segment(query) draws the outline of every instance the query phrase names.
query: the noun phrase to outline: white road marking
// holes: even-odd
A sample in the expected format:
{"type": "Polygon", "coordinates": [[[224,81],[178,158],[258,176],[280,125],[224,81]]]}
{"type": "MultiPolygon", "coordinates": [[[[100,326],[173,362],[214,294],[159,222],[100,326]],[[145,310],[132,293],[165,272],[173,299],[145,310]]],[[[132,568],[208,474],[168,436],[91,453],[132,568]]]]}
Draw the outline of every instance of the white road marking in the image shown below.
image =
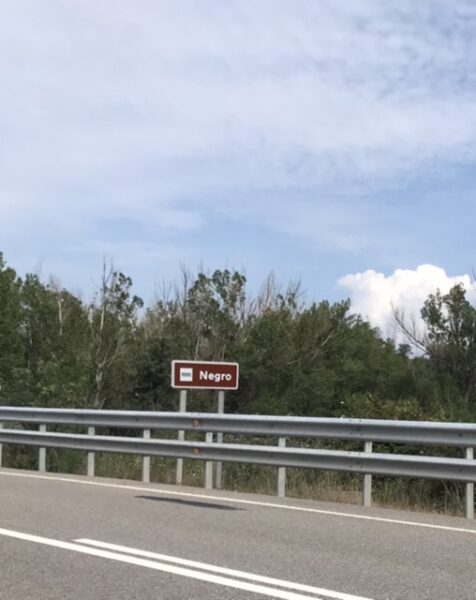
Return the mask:
{"type": "MultiPolygon", "coordinates": [[[[11,538],[84,554],[110,560],[159,571],[236,589],[282,600],[326,600],[326,596],[307,595],[238,580],[173,565],[101,549],[92,548],[76,543],[67,542],[11,530],[0,528],[0,535],[11,538]]],[[[347,600],[371,600],[356,596],[346,595],[347,600]]]]}
{"type": "Polygon", "coordinates": [[[83,538],[74,540],[77,544],[84,544],[99,548],[128,554],[145,558],[173,563],[184,566],[207,571],[269,585],[290,589],[294,591],[305,592],[323,596],[330,599],[341,600],[369,600],[364,598],[317,587],[250,573],[200,562],[142,550],[120,545],[83,538]]]}
{"type": "Polygon", "coordinates": [[[382,517],[349,513],[344,512],[274,503],[254,500],[250,500],[203,494],[170,490],[161,490],[157,488],[126,484],[117,484],[53,476],[9,472],[0,470],[0,475],[15,477],[20,477],[62,482],[117,489],[136,491],[169,496],[196,498],[236,504],[248,505],[309,513],[353,519],[416,527],[476,535],[476,529],[448,526],[382,517]]]}

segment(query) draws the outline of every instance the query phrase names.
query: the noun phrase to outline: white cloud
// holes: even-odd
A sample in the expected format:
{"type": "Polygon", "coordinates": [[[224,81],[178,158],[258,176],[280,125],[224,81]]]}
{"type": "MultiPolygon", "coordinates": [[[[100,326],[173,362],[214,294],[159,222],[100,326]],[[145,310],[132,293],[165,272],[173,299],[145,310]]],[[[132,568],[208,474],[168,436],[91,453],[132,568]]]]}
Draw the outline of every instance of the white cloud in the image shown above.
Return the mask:
{"type": "Polygon", "coordinates": [[[372,192],[386,187],[404,174],[419,173],[442,162],[447,165],[468,163],[476,154],[476,99],[473,71],[476,54],[471,1],[445,2],[402,0],[319,0],[200,0],[140,0],[80,0],[3,0],[0,6],[0,229],[2,244],[21,247],[25,260],[62,253],[71,244],[91,249],[108,248],[111,221],[124,221],[123,248],[141,266],[141,243],[177,247],[185,235],[196,235],[198,257],[203,240],[197,235],[216,219],[232,219],[308,240],[325,249],[343,253],[362,252],[388,241],[395,211],[372,192]]]}
{"type": "MultiPolygon", "coordinates": [[[[128,214],[127,204],[147,209],[153,201],[159,212],[209,184],[218,189],[233,183],[254,187],[265,179],[273,184],[320,184],[363,175],[379,178],[444,157],[472,155],[476,133],[476,104],[473,90],[464,84],[472,48],[469,27],[454,8],[433,2],[398,2],[382,4],[371,0],[328,3],[298,0],[273,2],[265,0],[247,4],[237,0],[170,3],[147,0],[134,4],[124,1],[84,2],[7,0],[0,10],[0,46],[2,153],[2,185],[0,203],[7,203],[13,194],[21,192],[30,209],[55,210],[58,199],[74,206],[67,193],[83,187],[85,181],[104,192],[99,202],[87,189],[75,211],[86,221],[113,204],[118,212],[128,214]],[[185,180],[191,163],[199,161],[204,170],[198,186],[195,178],[179,190],[169,190],[178,175],[174,161],[181,161],[185,180]],[[139,188],[125,203],[118,200],[124,182],[139,188]],[[143,189],[142,178],[155,171],[161,174],[143,189]],[[232,162],[231,170],[219,174],[223,158],[232,162]]],[[[466,15],[469,3],[459,2],[459,7],[466,15]]]]}
{"type": "Polygon", "coordinates": [[[476,302],[476,284],[469,275],[453,276],[448,275],[444,269],[429,264],[419,266],[415,269],[398,269],[388,276],[371,270],[361,273],[349,274],[339,279],[338,284],[349,293],[352,303],[352,310],[365,318],[374,326],[379,328],[384,336],[401,338],[396,330],[393,315],[393,309],[403,312],[409,325],[413,320],[418,328],[422,331],[422,322],[420,316],[420,311],[427,297],[438,289],[443,293],[447,293],[455,284],[461,283],[468,292],[467,296],[470,301],[476,302]]]}

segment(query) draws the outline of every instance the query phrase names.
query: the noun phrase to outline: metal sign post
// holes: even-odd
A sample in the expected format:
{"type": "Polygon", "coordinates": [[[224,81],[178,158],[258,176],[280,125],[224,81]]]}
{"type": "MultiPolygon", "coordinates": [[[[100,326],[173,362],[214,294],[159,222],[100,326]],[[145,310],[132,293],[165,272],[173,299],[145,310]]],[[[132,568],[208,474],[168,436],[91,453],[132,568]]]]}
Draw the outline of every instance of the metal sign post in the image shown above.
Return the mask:
{"type": "MultiPolygon", "coordinates": [[[[183,458],[177,459],[176,472],[176,484],[181,486],[183,478],[183,458]]],[[[179,408],[179,412],[182,413],[186,412],[187,406],[187,390],[183,389],[180,391],[179,408]]],[[[184,430],[178,430],[178,441],[184,441],[185,438],[185,434],[184,430]]]]}
{"type": "MultiPolygon", "coordinates": [[[[173,388],[180,389],[180,412],[186,412],[187,389],[205,389],[217,391],[217,414],[224,414],[225,390],[238,390],[239,374],[239,365],[235,363],[202,361],[173,360],[171,367],[171,384],[173,388]]],[[[213,489],[213,461],[205,461],[205,489],[213,489]]],[[[216,476],[215,480],[217,489],[222,489],[222,462],[216,462],[216,476]]],[[[181,485],[183,478],[183,459],[179,458],[177,462],[176,483],[181,485]]],[[[213,433],[205,431],[207,442],[213,442],[213,433]]],[[[218,444],[223,443],[223,433],[217,433],[216,440],[218,444]]],[[[178,431],[178,441],[184,441],[184,431],[178,431]]]]}
{"type": "MultiPolygon", "coordinates": [[[[217,394],[218,414],[224,414],[225,394],[224,390],[219,390],[217,394]]],[[[216,462],[216,489],[222,489],[222,462],[216,462]]],[[[223,443],[223,433],[217,433],[216,440],[218,445],[219,444],[223,443]]]]}

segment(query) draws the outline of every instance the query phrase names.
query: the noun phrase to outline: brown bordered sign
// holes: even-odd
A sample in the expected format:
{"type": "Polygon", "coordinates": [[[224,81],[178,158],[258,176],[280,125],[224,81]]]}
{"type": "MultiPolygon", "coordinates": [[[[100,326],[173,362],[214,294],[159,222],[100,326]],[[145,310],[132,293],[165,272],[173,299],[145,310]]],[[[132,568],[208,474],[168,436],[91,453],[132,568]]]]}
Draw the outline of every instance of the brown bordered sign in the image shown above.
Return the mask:
{"type": "Polygon", "coordinates": [[[204,389],[227,390],[234,390],[238,389],[239,377],[239,366],[237,363],[197,361],[175,360],[172,363],[171,383],[173,388],[186,389],[204,389]]]}

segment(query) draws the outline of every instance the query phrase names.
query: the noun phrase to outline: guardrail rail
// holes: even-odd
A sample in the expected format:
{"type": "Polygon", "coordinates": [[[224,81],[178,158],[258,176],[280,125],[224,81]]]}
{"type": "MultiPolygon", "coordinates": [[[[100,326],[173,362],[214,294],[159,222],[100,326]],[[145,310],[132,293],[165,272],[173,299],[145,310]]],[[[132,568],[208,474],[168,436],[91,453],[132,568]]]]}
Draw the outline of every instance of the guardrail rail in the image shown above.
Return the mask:
{"type": "MultiPolygon", "coordinates": [[[[35,446],[39,448],[38,471],[46,471],[46,448],[65,448],[87,451],[87,476],[95,476],[95,452],[116,452],[143,455],[142,481],[150,482],[150,456],[158,456],[205,461],[205,488],[213,488],[213,463],[234,462],[276,466],[278,470],[277,483],[277,496],[285,496],[286,467],[301,467],[363,474],[363,504],[370,507],[372,499],[372,475],[399,476],[465,482],[465,513],[467,518],[474,518],[474,483],[476,479],[476,462],[473,449],[476,445],[476,424],[348,419],[199,413],[153,412],[14,407],[0,407],[0,468],[2,464],[2,444],[35,446]],[[373,443],[388,443],[456,447],[464,449],[464,457],[456,458],[373,452],[373,443]],[[349,440],[363,444],[363,452],[323,449],[298,448],[286,446],[287,439],[300,437],[328,440],[349,440]],[[279,446],[219,443],[214,442],[214,435],[223,433],[277,437],[279,446]],[[97,428],[141,429],[143,437],[132,437],[95,435],[97,428]],[[47,425],[75,425],[87,428],[87,434],[50,432],[47,425]],[[178,430],[179,440],[151,438],[152,430],[178,430]],[[185,431],[203,432],[205,441],[184,441],[185,431]],[[11,424],[38,425],[40,430],[12,429],[11,424]]],[[[177,469],[177,483],[182,481],[177,469]]],[[[217,484],[221,488],[221,477],[217,484]]]]}

